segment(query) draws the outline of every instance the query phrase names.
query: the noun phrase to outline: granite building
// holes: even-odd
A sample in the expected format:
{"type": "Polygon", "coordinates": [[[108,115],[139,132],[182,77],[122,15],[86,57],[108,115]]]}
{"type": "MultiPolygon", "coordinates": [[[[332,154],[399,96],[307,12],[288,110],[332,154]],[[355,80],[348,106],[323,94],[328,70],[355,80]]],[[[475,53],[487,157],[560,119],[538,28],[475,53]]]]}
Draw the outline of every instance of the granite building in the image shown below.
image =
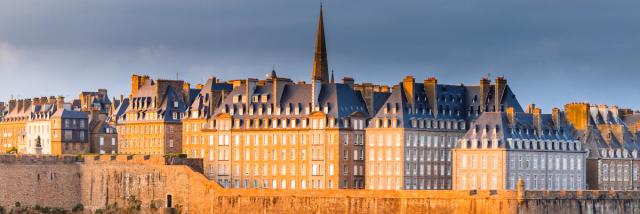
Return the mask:
{"type": "Polygon", "coordinates": [[[638,154],[640,147],[638,140],[637,126],[638,114],[626,109],[620,109],[616,106],[598,105],[594,105],[587,103],[572,103],[564,105],[568,121],[572,123],[576,129],[578,134],[578,139],[583,142],[587,151],[587,184],[589,189],[612,190],[638,190],[640,186],[640,179],[638,175],[638,169],[640,162],[640,158],[638,154]]]}
{"type": "Polygon", "coordinates": [[[294,82],[287,78],[279,77],[274,70],[265,80],[259,80],[250,78],[219,83],[211,78],[187,111],[185,117],[188,124],[184,126],[184,153],[193,158],[204,158],[206,175],[228,188],[311,189],[364,188],[364,132],[369,112],[360,92],[354,88],[353,78],[345,78],[342,83],[337,83],[329,76],[322,11],[319,18],[313,69],[311,82],[294,82]]]}
{"type": "Polygon", "coordinates": [[[81,92],[79,95],[78,103],[80,110],[87,113],[89,123],[88,127],[89,133],[89,137],[90,153],[105,154],[115,154],[117,151],[117,139],[116,128],[114,124],[109,123],[108,119],[112,112],[112,101],[110,100],[106,89],[100,89],[96,92],[81,92]]]}
{"type": "Polygon", "coordinates": [[[4,152],[11,151],[24,154],[79,154],[89,152],[87,125],[87,115],[83,112],[71,110],[71,104],[64,101],[64,97],[58,97],[40,97],[31,99],[11,100],[10,99],[6,115],[0,120],[0,132],[2,136],[0,140],[2,143],[4,152]]]}
{"type": "Polygon", "coordinates": [[[515,111],[511,107],[504,112],[485,112],[476,121],[472,122],[466,134],[457,143],[453,151],[453,189],[470,189],[489,190],[516,189],[517,180],[524,180],[524,189],[541,190],[574,190],[585,189],[586,180],[585,147],[573,134],[573,127],[565,120],[562,112],[558,109],[554,109],[552,114],[541,114],[540,110],[531,105],[525,113],[515,111]]]}
{"type": "Polygon", "coordinates": [[[182,150],[181,146],[182,142],[182,121],[183,114],[189,102],[191,94],[191,90],[188,83],[180,80],[166,80],[162,79],[154,80],[148,76],[132,75],[131,79],[132,81],[131,93],[126,104],[122,104],[118,106],[116,114],[117,118],[112,118],[111,121],[116,121],[118,145],[118,153],[125,154],[165,154],[180,153],[182,150]]]}
{"type": "Polygon", "coordinates": [[[522,111],[521,107],[507,83],[506,79],[498,77],[492,86],[489,80],[483,78],[478,86],[473,86],[438,84],[437,79],[433,77],[426,79],[421,83],[416,81],[412,76],[408,76],[400,83],[392,88],[391,94],[381,100],[381,105],[377,107],[377,111],[370,119],[366,130],[367,172],[367,189],[451,189],[451,150],[459,138],[465,134],[468,124],[484,112],[500,112],[507,108],[513,108],[518,111],[522,111]]]}

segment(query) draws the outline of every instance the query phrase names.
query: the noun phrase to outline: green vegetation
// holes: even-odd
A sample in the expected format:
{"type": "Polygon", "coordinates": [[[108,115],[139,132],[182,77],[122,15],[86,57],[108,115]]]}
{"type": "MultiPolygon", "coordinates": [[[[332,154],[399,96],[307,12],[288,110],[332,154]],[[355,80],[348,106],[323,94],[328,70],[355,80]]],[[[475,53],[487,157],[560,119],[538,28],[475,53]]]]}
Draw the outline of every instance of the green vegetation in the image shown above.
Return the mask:
{"type": "Polygon", "coordinates": [[[157,213],[157,212],[159,208],[159,204],[161,204],[161,202],[157,200],[152,200],[149,205],[149,210],[153,213],[157,213]]]}
{"type": "Polygon", "coordinates": [[[170,152],[172,153],[167,153],[165,156],[165,158],[186,158],[187,156],[187,154],[176,153],[170,152]]]}
{"type": "Polygon", "coordinates": [[[127,213],[139,213],[141,209],[141,204],[143,203],[139,200],[134,197],[136,196],[130,196],[127,201],[128,205],[127,209],[127,213]]]}
{"type": "Polygon", "coordinates": [[[12,147],[6,150],[7,155],[8,154],[17,154],[18,150],[16,147],[12,147]]]}
{"type": "Polygon", "coordinates": [[[84,209],[84,208],[83,204],[80,203],[76,205],[72,208],[72,212],[76,212],[83,211],[84,209]]]}

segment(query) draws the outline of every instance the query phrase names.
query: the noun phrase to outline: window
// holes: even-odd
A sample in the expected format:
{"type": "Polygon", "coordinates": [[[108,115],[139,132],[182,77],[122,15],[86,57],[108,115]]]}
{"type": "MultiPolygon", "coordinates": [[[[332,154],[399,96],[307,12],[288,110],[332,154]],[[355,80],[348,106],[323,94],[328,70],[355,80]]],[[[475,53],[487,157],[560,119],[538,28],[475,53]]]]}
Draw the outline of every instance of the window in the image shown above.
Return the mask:
{"type": "Polygon", "coordinates": [[[70,130],[64,130],[64,139],[67,140],[71,140],[72,138],[72,131],[70,130]]]}

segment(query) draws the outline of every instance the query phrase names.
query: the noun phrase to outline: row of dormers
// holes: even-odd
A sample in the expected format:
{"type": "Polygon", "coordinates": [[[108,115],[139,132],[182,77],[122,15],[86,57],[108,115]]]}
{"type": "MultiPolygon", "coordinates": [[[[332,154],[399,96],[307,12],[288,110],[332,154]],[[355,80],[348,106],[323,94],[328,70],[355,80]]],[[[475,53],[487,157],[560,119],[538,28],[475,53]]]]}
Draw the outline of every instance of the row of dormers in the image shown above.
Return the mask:
{"type": "MultiPolygon", "coordinates": [[[[268,94],[254,94],[252,97],[252,102],[256,103],[260,102],[263,103],[267,103],[270,97],[270,95],[268,94]]],[[[234,104],[239,103],[246,103],[248,100],[246,94],[244,97],[242,94],[238,94],[238,95],[233,96],[232,101],[234,104]]]]}
{"type": "MultiPolygon", "coordinates": [[[[209,127],[213,127],[218,130],[243,129],[285,129],[289,128],[294,129],[298,128],[307,129],[313,129],[338,128],[338,120],[334,118],[330,117],[328,118],[268,118],[240,119],[241,118],[229,119],[220,119],[212,120],[209,127]]],[[[355,130],[365,130],[365,119],[357,118],[346,118],[341,120],[344,128],[352,128],[355,130]]]]}
{"type": "Polygon", "coordinates": [[[503,145],[503,141],[497,138],[489,139],[484,138],[479,140],[477,139],[459,139],[460,148],[465,149],[492,149],[503,148],[513,150],[547,151],[582,151],[582,142],[575,140],[568,140],[570,141],[562,140],[550,140],[528,139],[524,139],[526,140],[507,138],[507,144],[503,145]]]}

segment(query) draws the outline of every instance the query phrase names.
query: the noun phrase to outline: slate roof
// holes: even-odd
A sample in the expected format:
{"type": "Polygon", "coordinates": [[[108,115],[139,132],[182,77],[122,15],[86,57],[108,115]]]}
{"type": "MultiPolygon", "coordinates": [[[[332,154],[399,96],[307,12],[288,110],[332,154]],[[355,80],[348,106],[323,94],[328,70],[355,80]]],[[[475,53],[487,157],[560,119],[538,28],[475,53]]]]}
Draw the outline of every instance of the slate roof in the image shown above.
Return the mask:
{"type": "MultiPolygon", "coordinates": [[[[479,114],[473,113],[481,109],[479,99],[480,95],[480,86],[449,85],[441,84],[436,84],[436,97],[432,97],[425,92],[425,83],[413,82],[414,93],[413,98],[403,89],[403,82],[393,87],[393,90],[386,100],[377,110],[374,117],[387,119],[396,118],[400,124],[398,127],[411,128],[410,119],[438,119],[460,121],[473,121],[479,114]],[[437,104],[434,110],[429,102],[435,100],[437,104]],[[395,107],[397,108],[395,114],[390,110],[395,107]],[[388,109],[387,113],[383,112],[385,107],[388,109]],[[472,106],[474,111],[470,111],[472,106]]],[[[506,88],[501,103],[504,109],[512,106],[516,112],[523,112],[522,108],[508,85],[506,88]]],[[[492,96],[489,96],[491,100],[485,108],[492,110],[496,107],[492,96]]],[[[493,85],[489,85],[490,95],[494,93],[495,89],[493,85]]],[[[368,126],[373,126],[375,121],[371,120],[368,126]]]]}
{"type": "Polygon", "coordinates": [[[617,158],[634,157],[638,157],[638,150],[640,150],[640,143],[637,136],[630,131],[625,120],[630,123],[637,121],[637,116],[629,116],[623,120],[619,114],[617,107],[609,107],[605,105],[590,105],[589,110],[588,126],[585,130],[578,133],[580,139],[590,151],[589,158],[617,158]]]}
{"type": "MultiPolygon", "coordinates": [[[[136,94],[132,94],[128,101],[125,112],[118,118],[117,122],[124,122],[130,120],[134,120],[128,117],[136,117],[142,121],[147,120],[171,122],[181,122],[181,118],[187,107],[182,92],[182,88],[178,88],[174,85],[178,82],[180,86],[184,85],[182,81],[168,80],[150,80],[144,82],[143,86],[140,86],[136,94]],[[155,114],[157,119],[147,119],[146,114],[155,114]],[[175,112],[178,116],[176,118],[172,117],[175,112]]],[[[122,103],[118,109],[124,107],[122,103]]]]}
{"type": "MultiPolygon", "coordinates": [[[[267,116],[270,118],[300,118],[307,117],[305,110],[307,107],[311,108],[313,96],[312,84],[308,84],[294,83],[287,79],[279,79],[275,85],[272,79],[268,79],[264,85],[257,85],[250,90],[250,96],[246,95],[247,85],[246,81],[240,85],[233,88],[214,112],[214,115],[223,112],[230,112],[232,108],[235,114],[231,114],[233,118],[251,119],[267,117],[266,113],[268,108],[275,110],[273,101],[277,99],[282,113],[280,115],[272,114],[267,116]],[[249,107],[254,108],[254,114],[249,116],[247,106],[243,103],[241,98],[234,104],[234,97],[241,96],[248,96],[249,107]],[[299,114],[295,116],[294,111],[297,105],[299,109],[299,114]],[[257,113],[259,108],[263,109],[263,116],[257,113]],[[236,114],[241,108],[245,113],[242,115],[236,114]],[[253,101],[253,96],[258,96],[258,102],[253,101]],[[262,95],[267,96],[266,103],[262,99],[262,95]],[[285,114],[288,106],[290,110],[290,114],[285,114]],[[273,89],[277,86],[277,90],[273,89]]],[[[328,108],[327,115],[340,119],[351,116],[356,112],[360,112],[367,117],[369,115],[365,104],[359,91],[354,90],[350,85],[339,83],[322,83],[320,92],[318,98],[318,105],[321,112],[326,107],[328,108]]],[[[342,127],[342,121],[338,119],[338,127],[342,127]]]]}
{"type": "MultiPolygon", "coordinates": [[[[469,129],[455,147],[459,148],[463,147],[463,143],[480,142],[484,139],[490,141],[495,138],[498,143],[498,148],[515,149],[514,145],[510,145],[509,142],[569,142],[574,143],[578,141],[573,133],[573,127],[562,119],[558,122],[554,121],[552,114],[540,114],[536,116],[530,113],[514,112],[513,119],[510,119],[508,113],[504,112],[483,112],[469,127],[469,129]]],[[[573,148],[579,150],[578,148],[573,148]]]]}

